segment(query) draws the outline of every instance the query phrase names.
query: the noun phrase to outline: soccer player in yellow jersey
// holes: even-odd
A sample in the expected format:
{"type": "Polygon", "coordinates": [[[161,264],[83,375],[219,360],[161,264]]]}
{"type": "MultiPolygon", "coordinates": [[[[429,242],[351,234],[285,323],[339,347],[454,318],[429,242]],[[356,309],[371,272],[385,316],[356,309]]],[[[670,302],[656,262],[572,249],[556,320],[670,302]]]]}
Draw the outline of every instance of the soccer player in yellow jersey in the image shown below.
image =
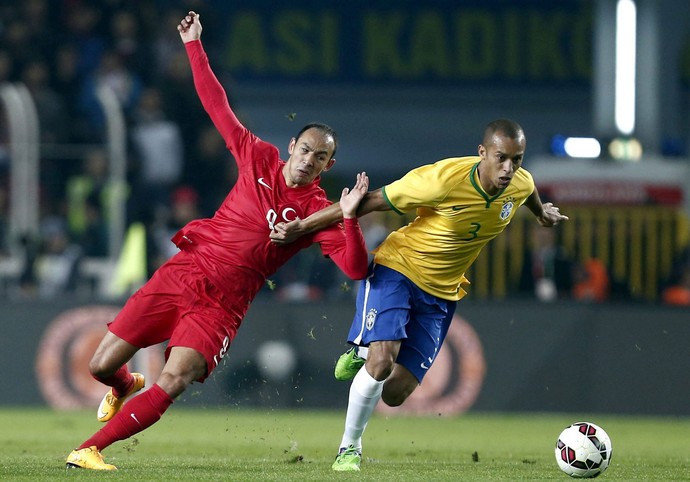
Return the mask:
{"type": "MultiPolygon", "coordinates": [[[[411,170],[400,179],[366,195],[357,212],[361,215],[374,211],[392,210],[401,213],[416,210],[417,217],[409,224],[391,233],[374,252],[374,259],[367,279],[361,284],[356,303],[356,311],[348,339],[355,347],[342,356],[336,366],[336,379],[352,379],[344,433],[338,454],[332,468],[337,471],[360,471],[362,434],[379,399],[391,406],[400,406],[422,381],[441,347],[454,313],[456,304],[465,294],[469,283],[464,274],[478,256],[482,248],[505,229],[521,205],[525,204],[542,226],[551,227],[568,218],[550,203],[542,203],[530,173],[521,168],[526,147],[526,138],[520,125],[512,120],[500,119],[487,124],[477,156],[446,159],[411,170]]],[[[301,220],[277,226],[272,236],[274,242],[283,243],[339,220],[341,215],[336,204],[301,220]]]]}

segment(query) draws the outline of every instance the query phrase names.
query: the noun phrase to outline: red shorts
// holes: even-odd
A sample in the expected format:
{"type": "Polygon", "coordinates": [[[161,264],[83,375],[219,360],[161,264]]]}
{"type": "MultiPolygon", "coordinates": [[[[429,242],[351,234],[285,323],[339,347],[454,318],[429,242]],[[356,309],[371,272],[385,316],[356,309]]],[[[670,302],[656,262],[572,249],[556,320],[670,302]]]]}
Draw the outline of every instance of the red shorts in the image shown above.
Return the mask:
{"type": "Polygon", "coordinates": [[[189,347],[201,353],[206,359],[208,373],[198,381],[203,381],[215,368],[227,352],[251,300],[229,300],[214,286],[197,266],[189,254],[181,251],[159,268],[145,285],[131,296],[109,327],[110,331],[130,344],[142,348],[169,341],[166,353],[166,360],[172,346],[189,347]]]}

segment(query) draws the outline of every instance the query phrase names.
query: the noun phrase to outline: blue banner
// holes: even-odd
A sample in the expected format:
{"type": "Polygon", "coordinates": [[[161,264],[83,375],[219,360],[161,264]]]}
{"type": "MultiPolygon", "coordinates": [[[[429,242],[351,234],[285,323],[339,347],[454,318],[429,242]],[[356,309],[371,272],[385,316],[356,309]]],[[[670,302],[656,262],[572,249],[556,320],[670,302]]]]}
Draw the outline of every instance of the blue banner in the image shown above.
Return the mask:
{"type": "Polygon", "coordinates": [[[403,84],[425,85],[506,83],[538,85],[588,85],[592,68],[592,13],[588,2],[575,1],[413,2],[295,2],[280,4],[258,1],[234,1],[226,4],[218,3],[211,15],[201,16],[204,23],[212,17],[216,64],[237,80],[277,80],[281,81],[403,84]]]}

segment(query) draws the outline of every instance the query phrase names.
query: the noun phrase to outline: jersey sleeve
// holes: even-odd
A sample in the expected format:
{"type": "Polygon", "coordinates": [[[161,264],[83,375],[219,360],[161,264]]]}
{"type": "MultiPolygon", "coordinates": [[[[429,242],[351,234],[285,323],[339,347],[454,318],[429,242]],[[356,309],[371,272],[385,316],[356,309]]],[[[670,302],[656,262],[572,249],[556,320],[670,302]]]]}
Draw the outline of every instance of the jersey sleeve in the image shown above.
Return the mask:
{"type": "Polygon", "coordinates": [[[314,240],[319,243],[323,254],[331,258],[340,269],[350,278],[356,280],[362,279],[366,277],[368,268],[368,255],[362,231],[357,218],[351,219],[344,219],[342,224],[336,224],[316,233],[314,240]]]}
{"type": "Polygon", "coordinates": [[[386,201],[398,215],[420,207],[436,207],[447,195],[450,189],[449,183],[455,182],[446,176],[438,163],[421,166],[410,171],[401,178],[383,187],[382,191],[386,201]]]}
{"type": "Polygon", "coordinates": [[[275,156],[279,155],[276,147],[261,140],[248,130],[239,120],[231,108],[225,91],[210,67],[209,60],[200,40],[194,40],[184,44],[191,66],[195,88],[203,106],[240,167],[245,161],[258,157],[257,151],[275,150],[275,156]]]}
{"type": "Polygon", "coordinates": [[[530,195],[534,192],[535,188],[535,183],[533,177],[530,172],[524,169],[520,169],[515,173],[514,181],[518,180],[519,182],[514,183],[519,186],[521,202],[521,206],[525,202],[530,195]]]}

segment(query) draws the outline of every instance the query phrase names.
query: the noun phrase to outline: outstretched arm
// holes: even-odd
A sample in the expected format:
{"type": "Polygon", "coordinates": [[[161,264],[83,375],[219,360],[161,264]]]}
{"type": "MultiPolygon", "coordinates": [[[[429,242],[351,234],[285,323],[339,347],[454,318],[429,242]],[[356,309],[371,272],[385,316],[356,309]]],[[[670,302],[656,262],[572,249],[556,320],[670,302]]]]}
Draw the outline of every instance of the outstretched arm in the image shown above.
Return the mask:
{"type": "Polygon", "coordinates": [[[540,225],[546,227],[552,227],[556,225],[560,222],[569,220],[568,216],[562,215],[559,210],[559,208],[550,203],[542,203],[536,187],[533,192],[526,201],[525,204],[536,217],[540,225]]]}
{"type": "Polygon", "coordinates": [[[189,59],[196,91],[204,108],[228,146],[232,146],[234,137],[233,133],[241,124],[230,107],[226,92],[211,69],[208,58],[204,50],[200,40],[202,29],[199,15],[191,10],[178,24],[177,29],[184,44],[189,59]]]}
{"type": "Polygon", "coordinates": [[[366,277],[368,266],[368,254],[363,236],[356,214],[358,206],[368,190],[369,180],[365,172],[357,173],[357,179],[355,185],[352,189],[344,188],[341,194],[340,203],[344,220],[345,236],[345,244],[327,254],[345,274],[352,279],[360,280],[366,277]]]}
{"type": "Polygon", "coordinates": [[[342,191],[339,203],[343,218],[348,219],[357,217],[358,208],[368,191],[369,183],[369,178],[364,171],[357,174],[355,186],[351,190],[346,187],[342,191]]]}
{"type": "MultiPolygon", "coordinates": [[[[291,243],[301,236],[320,230],[343,219],[343,210],[341,207],[342,199],[340,203],[336,203],[312,214],[303,220],[299,219],[286,223],[280,223],[276,225],[270,236],[272,242],[281,245],[291,243]]],[[[391,210],[390,205],[386,202],[381,188],[374,191],[366,193],[358,204],[356,211],[356,216],[359,217],[374,211],[382,211],[391,210]]]]}
{"type": "Polygon", "coordinates": [[[199,16],[193,11],[189,11],[187,15],[181,20],[177,27],[179,33],[184,44],[194,40],[199,40],[201,35],[202,29],[199,16]]]}

